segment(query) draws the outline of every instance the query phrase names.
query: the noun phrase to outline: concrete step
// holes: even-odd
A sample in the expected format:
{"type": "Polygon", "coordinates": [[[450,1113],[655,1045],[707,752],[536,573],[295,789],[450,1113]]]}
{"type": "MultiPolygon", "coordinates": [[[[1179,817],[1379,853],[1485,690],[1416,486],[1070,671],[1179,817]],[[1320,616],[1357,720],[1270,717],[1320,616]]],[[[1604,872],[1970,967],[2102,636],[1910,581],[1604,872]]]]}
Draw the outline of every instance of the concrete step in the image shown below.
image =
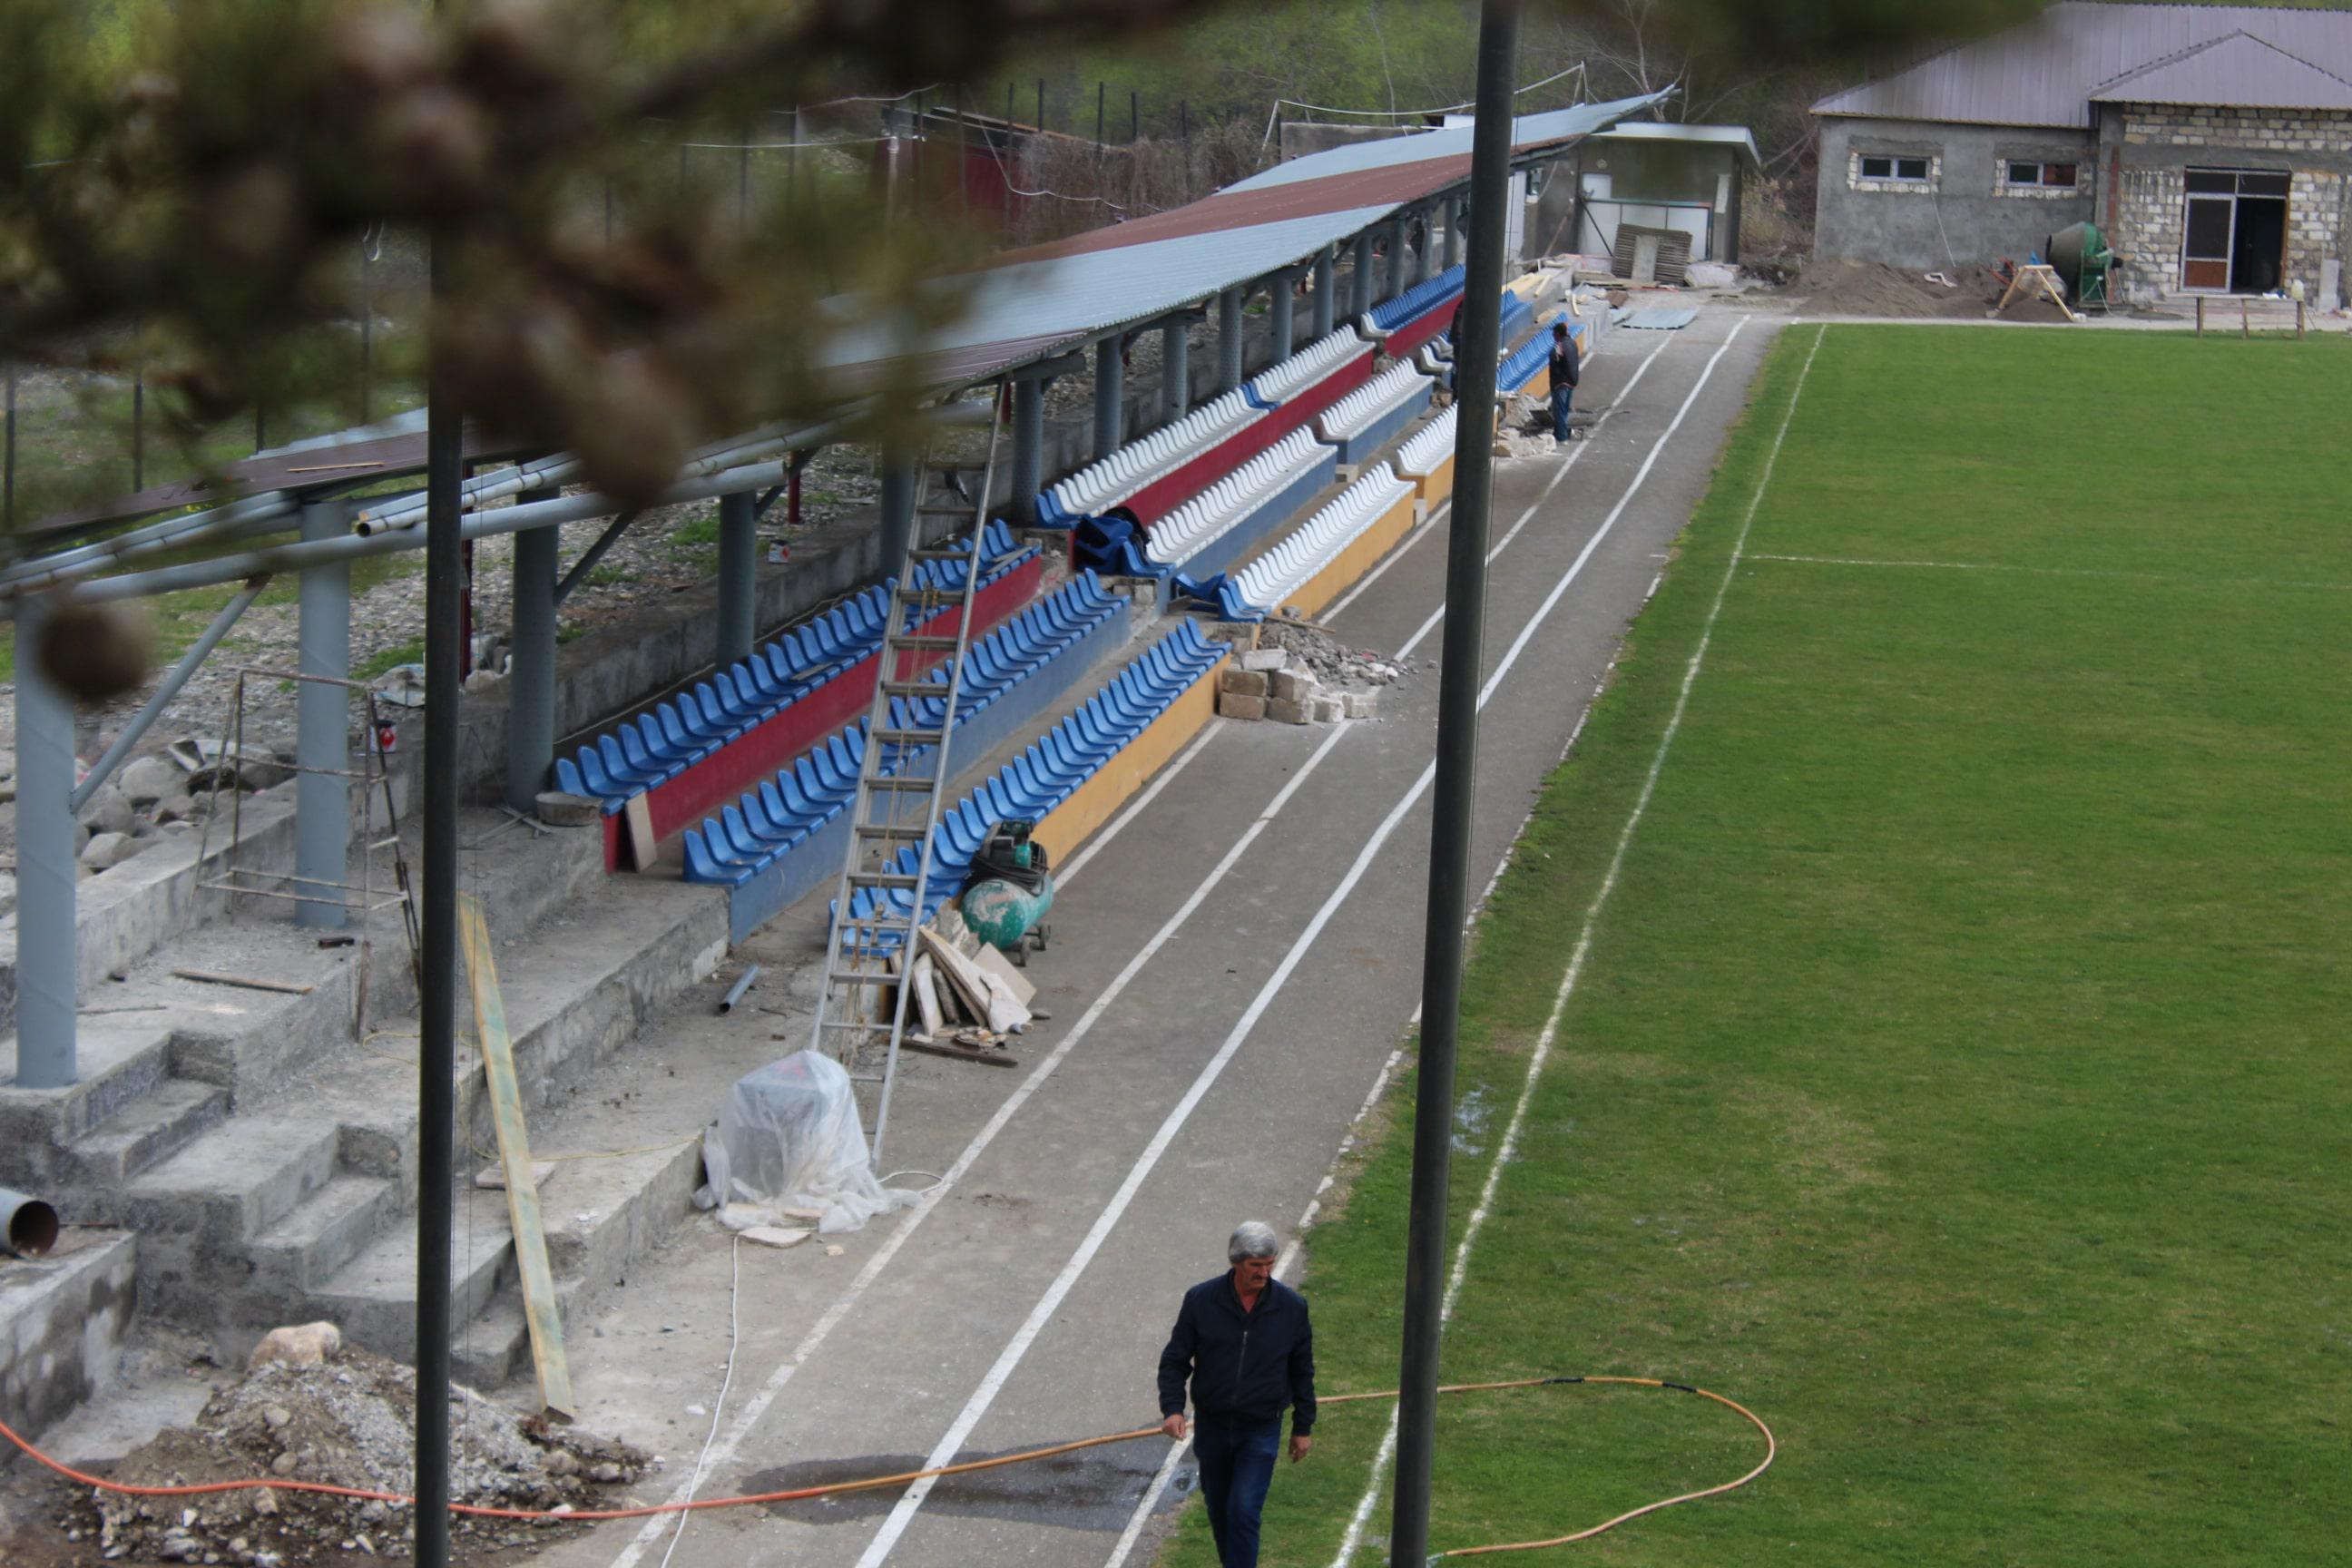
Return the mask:
{"type": "Polygon", "coordinates": [[[54,1194],[64,1166],[64,1149],[160,1085],[169,1074],[172,1030],[163,1013],[85,1019],[78,1031],[78,1082],[59,1088],[37,1089],[16,1086],[16,1038],[13,1033],[0,1040],[0,1184],[54,1194]]]}
{"type": "Polygon", "coordinates": [[[292,1300],[319,1291],[404,1211],[400,1190],[390,1181],[376,1177],[339,1173],[254,1241],[252,1250],[255,1286],[292,1300]]]}
{"type": "Polygon", "coordinates": [[[296,1103],[271,1111],[236,1116],[199,1137],[189,1147],[132,1180],[124,1192],[124,1220],[141,1235],[140,1274],[142,1310],[191,1328],[209,1329],[246,1304],[253,1276],[249,1245],[330,1183],[338,1171],[341,1133],[334,1121],[296,1103]]]}
{"type": "MultiPolygon", "coordinates": [[[[406,1362],[414,1362],[417,1268],[416,1235],[413,1225],[390,1228],[371,1242],[320,1290],[305,1298],[296,1315],[336,1321],[347,1339],[382,1354],[406,1362]]],[[[488,1307],[498,1290],[514,1280],[515,1264],[503,1194],[467,1192],[455,1202],[449,1306],[452,1327],[469,1323],[488,1307]]]]}
{"type": "MultiPolygon", "coordinates": [[[[229,1093],[216,1085],[173,1077],[68,1146],[69,1175],[57,1189],[81,1209],[120,1211],[123,1188],[140,1174],[173,1155],[229,1115],[229,1093]]],[[[97,1221],[77,1215],[73,1223],[115,1223],[112,1217],[97,1221]]]]}

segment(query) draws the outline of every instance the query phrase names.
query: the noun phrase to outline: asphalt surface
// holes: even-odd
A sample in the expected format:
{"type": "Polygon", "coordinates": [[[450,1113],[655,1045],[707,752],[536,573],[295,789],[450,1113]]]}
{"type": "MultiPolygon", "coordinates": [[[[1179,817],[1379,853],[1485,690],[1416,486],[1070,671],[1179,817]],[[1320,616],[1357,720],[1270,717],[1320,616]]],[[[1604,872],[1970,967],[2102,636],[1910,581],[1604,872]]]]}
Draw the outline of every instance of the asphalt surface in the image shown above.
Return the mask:
{"type": "MultiPolygon", "coordinates": [[[[920,1206],[869,1225],[821,1268],[794,1253],[706,1254],[690,1293],[705,1302],[740,1269],[740,1350],[697,1496],[722,1497],[973,1458],[1156,1424],[1155,1360],[1184,1287],[1222,1270],[1224,1237],[1239,1219],[1260,1216],[1291,1235],[1403,1037],[1417,1006],[1447,512],[1419,531],[1323,619],[1350,644],[1410,656],[1423,668],[1384,695],[1379,720],[1307,728],[1219,721],[1071,866],[1053,916],[1056,941],[1033,971],[1053,1019],[1027,1036],[1014,1073],[935,1062],[898,1087],[887,1163],[950,1176],[920,1206]]],[[[1589,366],[1578,402],[1603,417],[1559,457],[1496,460],[1473,890],[1485,887],[1577,726],[1700,495],[1757,364],[1783,321],[1710,309],[1680,332],[1617,331],[1589,366]]],[[[1170,1445],[1152,1438],[902,1492],[694,1514],[681,1538],[674,1521],[610,1525],[547,1552],[562,1568],[652,1563],[946,1568],[986,1562],[1090,1568],[1148,1560],[1190,1477],[1181,1461],[1159,1488],[1170,1445]]],[[[728,1335],[724,1318],[698,1324],[692,1364],[637,1356],[640,1389],[682,1402],[660,1497],[676,1496],[692,1475],[728,1335]]]]}

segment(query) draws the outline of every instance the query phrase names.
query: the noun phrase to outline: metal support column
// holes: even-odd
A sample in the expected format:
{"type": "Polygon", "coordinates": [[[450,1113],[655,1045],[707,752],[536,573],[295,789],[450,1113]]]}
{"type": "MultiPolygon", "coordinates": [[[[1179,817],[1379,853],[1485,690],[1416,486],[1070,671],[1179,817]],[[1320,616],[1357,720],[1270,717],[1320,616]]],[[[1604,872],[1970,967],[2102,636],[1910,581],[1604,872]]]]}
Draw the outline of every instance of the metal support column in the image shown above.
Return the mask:
{"type": "Polygon", "coordinates": [[[1444,267],[1448,269],[1461,262],[1460,239],[1462,226],[1467,205],[1465,199],[1454,196],[1445,204],[1446,216],[1444,248],[1444,267]]]}
{"type": "Polygon", "coordinates": [[[1244,289],[1235,288],[1224,290],[1219,297],[1219,393],[1232,392],[1242,384],[1244,370],[1244,289]]]}
{"type": "Polygon", "coordinates": [[[1451,1142],[1464,952],[1469,903],[1492,472],[1490,411],[1496,381],[1519,0],[1485,0],[1482,10],[1472,169],[1478,206],[1459,322],[1454,509],[1448,534],[1444,637],[1424,942],[1422,1020],[1416,1092],[1390,1563],[1396,1568],[1420,1568],[1426,1562],[1445,1275],[1451,1142]]]}
{"type": "MultiPolygon", "coordinates": [[[[748,490],[723,495],[719,500],[719,542],[717,663],[723,668],[740,662],[751,655],[756,632],[757,541],[755,497],[748,490]]],[[[911,521],[911,496],[908,512],[911,521]]]]}
{"type": "Polygon", "coordinates": [[[1333,251],[1328,247],[1317,257],[1313,270],[1313,337],[1318,341],[1334,331],[1336,317],[1334,293],[1336,268],[1333,251]]]}
{"type": "Polygon", "coordinates": [[[1291,354],[1295,345],[1295,299],[1296,273],[1285,270],[1270,276],[1270,363],[1278,362],[1291,354]]]}
{"type": "Polygon", "coordinates": [[[1013,381],[1013,444],[1010,501],[1013,519],[1019,525],[1034,526],[1036,499],[1043,485],[1044,404],[1045,377],[1029,376],[1013,381]]]}
{"type": "Polygon", "coordinates": [[[896,574],[903,563],[913,535],[919,475],[917,455],[902,447],[889,447],[883,453],[881,480],[881,509],[880,568],[885,574],[896,574]]]}
{"type": "Polygon", "coordinates": [[[1386,263],[1383,274],[1382,300],[1392,299],[1407,287],[1405,253],[1408,224],[1401,215],[1386,223],[1386,263]]]}
{"type": "Polygon", "coordinates": [[[1351,300],[1349,312],[1351,318],[1360,318],[1370,310],[1373,301],[1373,263],[1371,233],[1368,230],[1357,237],[1353,243],[1353,265],[1351,276],[1351,300]]]}
{"type": "Polygon", "coordinates": [[[1427,280],[1432,273],[1431,258],[1434,235],[1434,208],[1424,206],[1413,216],[1420,227],[1420,239],[1412,247],[1412,283],[1417,285],[1427,280]]]}
{"type": "Polygon", "coordinates": [[[1181,319],[1170,322],[1162,328],[1162,422],[1172,423],[1182,418],[1189,410],[1190,383],[1189,351],[1189,321],[1181,319]]]}
{"type": "MultiPolygon", "coordinates": [[[[296,874],[304,899],[294,906],[298,927],[337,931],[351,922],[336,885],[347,881],[351,842],[351,758],[352,696],[343,685],[304,680],[298,685],[296,874]]],[[[299,582],[298,669],[340,682],[350,677],[351,568],[346,562],[306,567],[299,582]]],[[[300,537],[305,541],[338,538],[350,531],[350,507],[337,501],[310,501],[301,508],[300,537]]]]}
{"type": "Polygon", "coordinates": [[[15,637],[17,909],[16,1086],[29,1089],[61,1088],[77,1082],[78,953],[76,843],[69,797],[75,782],[74,705],[44,674],[38,649],[51,607],[46,598],[27,597],[17,600],[15,637]]]}
{"type": "MultiPolygon", "coordinates": [[[[553,757],[555,676],[558,620],[558,554],[561,531],[553,526],[525,530],[516,536],[511,589],[511,665],[508,681],[509,706],[506,802],[516,811],[534,813],[538,794],[550,787],[553,757]]],[[[550,491],[527,492],[520,500],[549,499],[550,491]]]]}
{"type": "Polygon", "coordinates": [[[1124,364],[1122,355],[1122,334],[1115,332],[1097,342],[1094,353],[1093,429],[1093,456],[1099,460],[1108,456],[1122,443],[1124,432],[1124,364]]]}

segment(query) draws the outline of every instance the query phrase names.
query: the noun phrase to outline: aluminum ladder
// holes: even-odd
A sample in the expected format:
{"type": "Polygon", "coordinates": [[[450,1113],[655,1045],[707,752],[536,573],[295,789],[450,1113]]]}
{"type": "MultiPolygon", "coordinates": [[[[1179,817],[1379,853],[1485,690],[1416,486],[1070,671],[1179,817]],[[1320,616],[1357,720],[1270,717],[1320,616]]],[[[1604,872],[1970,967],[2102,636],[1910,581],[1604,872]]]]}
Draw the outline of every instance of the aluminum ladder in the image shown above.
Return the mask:
{"type": "Polygon", "coordinates": [[[856,1084],[879,1086],[870,1134],[873,1158],[880,1160],[912,988],[900,984],[897,963],[913,964],[932,860],[933,837],[952,777],[950,745],[971,632],[972,608],[986,554],[987,509],[1009,401],[1000,384],[992,390],[987,453],[976,495],[963,489],[964,468],[944,469],[950,501],[918,496],[908,548],[893,584],[851,816],[849,845],[835,892],[811,1047],[846,1068],[856,1084]],[[922,543],[922,519],[938,516],[969,517],[969,535],[934,547],[922,543]],[[918,586],[919,570],[963,562],[962,581],[953,587],[918,586]],[[887,1041],[880,1072],[860,1070],[869,1047],[887,1041]],[[922,677],[944,655],[950,675],[944,684],[922,677]],[[916,849],[917,867],[908,874],[894,863],[909,846],[916,849]],[[935,723],[924,700],[943,698],[935,723]],[[867,912],[860,916],[853,907],[859,893],[866,894],[867,912]],[[945,611],[951,624],[927,629],[945,611]]]}

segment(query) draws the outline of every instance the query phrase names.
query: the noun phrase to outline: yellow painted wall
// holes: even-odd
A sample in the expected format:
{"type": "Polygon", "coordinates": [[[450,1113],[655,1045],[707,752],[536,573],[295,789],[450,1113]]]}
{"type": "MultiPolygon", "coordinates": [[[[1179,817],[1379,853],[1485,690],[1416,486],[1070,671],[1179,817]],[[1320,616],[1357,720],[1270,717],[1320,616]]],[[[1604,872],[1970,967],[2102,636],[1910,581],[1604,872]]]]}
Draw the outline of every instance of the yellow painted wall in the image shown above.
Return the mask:
{"type": "Polygon", "coordinates": [[[1216,687],[1225,658],[1222,656],[1141,732],[1106,762],[1078,790],[1045,817],[1032,836],[1045,846],[1052,863],[1058,866],[1143,786],[1213,715],[1216,687]]]}

